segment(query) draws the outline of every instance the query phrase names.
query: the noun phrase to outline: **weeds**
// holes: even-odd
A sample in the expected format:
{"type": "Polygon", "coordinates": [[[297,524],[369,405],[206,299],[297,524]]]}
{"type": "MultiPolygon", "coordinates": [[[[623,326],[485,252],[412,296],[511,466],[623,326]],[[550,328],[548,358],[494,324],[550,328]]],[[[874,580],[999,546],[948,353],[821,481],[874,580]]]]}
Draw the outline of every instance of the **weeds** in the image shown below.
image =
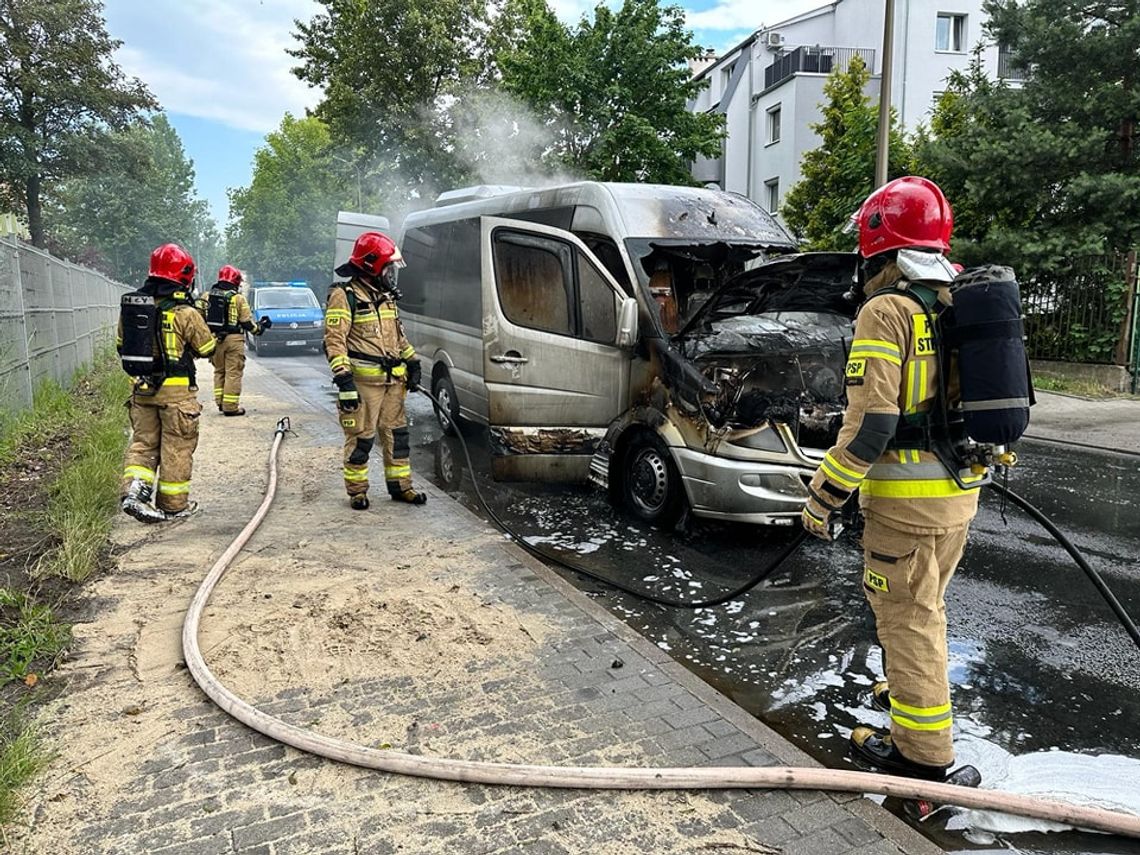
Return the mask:
{"type": "Polygon", "coordinates": [[[71,640],[70,627],[57,621],[50,607],[37,603],[27,594],[0,587],[0,687],[12,682],[34,680],[33,664],[39,663],[39,671],[50,670],[71,640]]]}
{"type": "Polygon", "coordinates": [[[1033,381],[1034,388],[1039,390],[1065,393],[1094,398],[1118,397],[1117,393],[1107,387],[1092,380],[1078,379],[1073,378],[1039,374],[1034,376],[1033,381]]]}
{"type": "Polygon", "coordinates": [[[35,391],[33,408],[14,414],[0,413],[0,466],[6,466],[14,461],[22,445],[29,441],[46,425],[62,425],[74,419],[76,415],[74,395],[50,378],[41,384],[35,391]]]}
{"type": "Polygon", "coordinates": [[[0,720],[0,830],[18,817],[21,805],[17,792],[44,769],[52,759],[51,754],[43,748],[34,726],[18,711],[11,711],[0,720]]]}
{"type": "Polygon", "coordinates": [[[48,531],[58,544],[37,563],[37,575],[56,575],[75,582],[85,580],[97,567],[99,556],[107,541],[118,505],[118,485],[126,439],[126,414],[122,404],[129,391],[124,375],[113,368],[104,367],[93,372],[89,379],[92,389],[88,411],[83,414],[85,423],[79,430],[72,449],[72,457],[51,487],[46,519],[48,531]]]}

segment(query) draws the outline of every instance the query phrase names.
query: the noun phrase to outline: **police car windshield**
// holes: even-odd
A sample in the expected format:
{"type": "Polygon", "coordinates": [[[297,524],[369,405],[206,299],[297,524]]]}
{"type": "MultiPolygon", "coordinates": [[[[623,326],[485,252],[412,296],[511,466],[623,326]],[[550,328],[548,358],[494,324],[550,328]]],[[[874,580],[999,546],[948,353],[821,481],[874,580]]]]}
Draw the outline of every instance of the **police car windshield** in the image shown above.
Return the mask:
{"type": "Polygon", "coordinates": [[[310,288],[285,288],[260,289],[256,293],[256,308],[261,309],[286,309],[319,308],[319,304],[310,288]]]}

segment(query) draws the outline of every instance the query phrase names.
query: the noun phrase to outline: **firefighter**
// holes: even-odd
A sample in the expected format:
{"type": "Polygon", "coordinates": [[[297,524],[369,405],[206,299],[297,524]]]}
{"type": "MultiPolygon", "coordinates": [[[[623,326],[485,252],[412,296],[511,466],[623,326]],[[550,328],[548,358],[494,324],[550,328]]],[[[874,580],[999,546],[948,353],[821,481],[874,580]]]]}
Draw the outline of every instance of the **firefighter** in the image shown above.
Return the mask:
{"type": "Polygon", "coordinates": [[[907,176],[888,183],[870,195],[853,218],[859,241],[859,279],[865,300],[857,315],[845,380],[848,403],[839,437],[813,476],[801,521],[811,534],[830,540],[830,522],[856,489],[865,519],[863,589],[875,616],[888,679],[873,686],[873,701],[890,713],[890,734],[859,726],[850,736],[853,752],[883,772],[943,780],[954,759],[949,687],[944,592],[963,554],[969,525],[977,510],[979,491],[957,481],[932,443],[945,421],[934,412],[955,412],[957,397],[956,368],[952,366],[943,379],[934,331],[938,312],[950,303],[949,284],[956,274],[945,258],[952,230],[952,211],[939,187],[927,179],[907,176]]]}
{"type": "Polygon", "coordinates": [[[132,435],[125,457],[121,494],[121,509],[138,520],[149,523],[187,516],[195,509],[189,498],[193,454],[197,446],[201,407],[196,398],[194,358],[208,358],[216,348],[216,340],[193,305],[192,288],[196,266],[190,254],[177,244],[166,244],[155,249],[150,258],[149,275],[141,289],[123,297],[116,345],[125,371],[135,379],[129,406],[132,435]]]}
{"type": "Polygon", "coordinates": [[[245,361],[245,332],[259,336],[273,324],[265,315],[257,323],[253,319],[248,302],[239,290],[242,279],[241,271],[230,265],[225,265],[218,271],[218,280],[206,298],[206,322],[218,342],[212,361],[214,368],[213,394],[216,406],[227,417],[244,416],[246,411],[239,405],[245,361]]]}
{"type": "Polygon", "coordinates": [[[337,268],[336,273],[351,280],[331,286],[326,309],[324,343],[338,393],[338,407],[344,436],[343,476],[352,509],[365,511],[369,506],[368,458],[379,435],[382,445],[386,483],[391,499],[417,505],[425,504],[427,495],[412,489],[409,440],[405,411],[405,394],[418,388],[422,368],[399,320],[396,302],[401,296],[396,286],[397,270],[405,265],[399,250],[391,239],[379,232],[365,232],[356,239],[349,261],[337,268]]]}

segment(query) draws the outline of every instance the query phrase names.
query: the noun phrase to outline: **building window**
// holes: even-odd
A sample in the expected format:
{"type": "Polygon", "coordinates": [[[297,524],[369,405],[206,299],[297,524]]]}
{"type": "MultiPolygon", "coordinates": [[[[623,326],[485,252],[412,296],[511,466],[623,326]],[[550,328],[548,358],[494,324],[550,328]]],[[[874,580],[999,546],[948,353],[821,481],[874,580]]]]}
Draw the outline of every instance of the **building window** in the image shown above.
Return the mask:
{"type": "Polygon", "coordinates": [[[768,211],[774,214],[778,212],[780,198],[779,195],[779,177],[767,180],[764,185],[765,191],[766,206],[768,211]]]}
{"type": "Polygon", "coordinates": [[[781,135],[781,105],[778,104],[767,110],[767,141],[769,144],[779,142],[781,135]]]}
{"type": "Polygon", "coordinates": [[[936,51],[963,53],[966,49],[966,15],[950,13],[939,13],[937,17],[936,36],[936,51]]]}

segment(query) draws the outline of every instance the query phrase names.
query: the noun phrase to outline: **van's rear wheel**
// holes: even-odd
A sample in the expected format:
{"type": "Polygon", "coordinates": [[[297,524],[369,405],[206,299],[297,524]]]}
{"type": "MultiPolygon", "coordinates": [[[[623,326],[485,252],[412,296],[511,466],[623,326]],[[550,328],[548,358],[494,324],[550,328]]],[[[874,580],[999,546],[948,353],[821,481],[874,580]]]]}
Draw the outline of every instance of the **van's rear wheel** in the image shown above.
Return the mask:
{"type": "Polygon", "coordinates": [[[638,518],[653,525],[669,526],[676,522],[683,509],[684,497],[679,473],[665,445],[655,434],[642,434],[633,440],[623,459],[622,493],[625,506],[638,518]]]}
{"type": "Polygon", "coordinates": [[[433,402],[433,408],[441,428],[446,435],[455,435],[457,429],[456,425],[460,417],[458,400],[455,388],[447,373],[442,371],[432,379],[432,394],[438,403],[433,402]]]}

